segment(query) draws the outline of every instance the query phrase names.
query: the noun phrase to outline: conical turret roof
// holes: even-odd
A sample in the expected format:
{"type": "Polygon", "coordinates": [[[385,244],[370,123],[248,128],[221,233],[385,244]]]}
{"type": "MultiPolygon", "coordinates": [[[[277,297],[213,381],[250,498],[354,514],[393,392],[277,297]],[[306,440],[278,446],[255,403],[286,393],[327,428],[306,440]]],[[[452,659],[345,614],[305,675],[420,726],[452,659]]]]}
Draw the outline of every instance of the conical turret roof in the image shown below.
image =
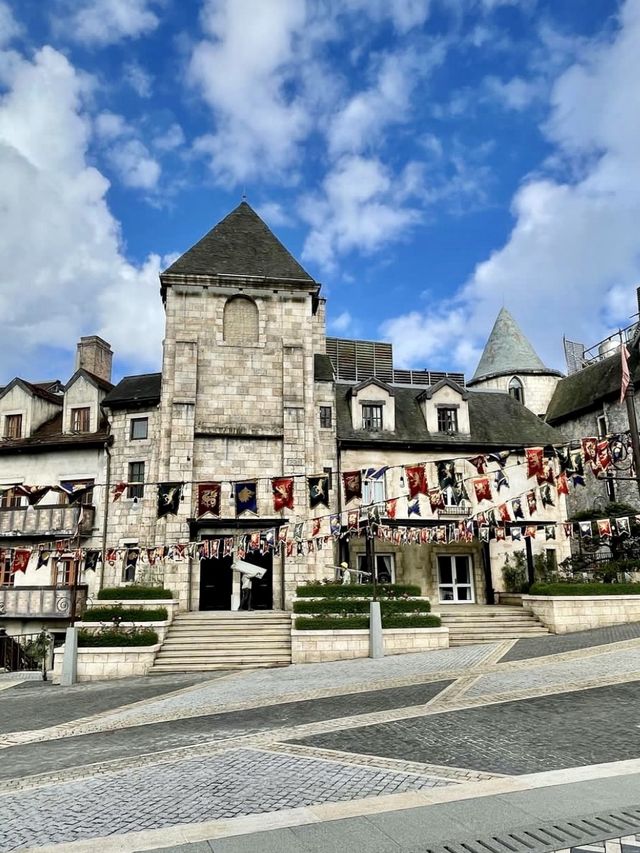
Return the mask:
{"type": "Polygon", "coordinates": [[[163,274],[198,275],[223,275],[261,277],[272,279],[310,282],[314,281],[247,202],[243,200],[239,205],[169,267],[163,274]]]}
{"type": "Polygon", "coordinates": [[[516,373],[548,373],[554,375],[559,375],[558,371],[548,369],[541,360],[509,311],[504,306],[499,313],[484,349],[477,368],[469,384],[497,375],[516,373]]]}

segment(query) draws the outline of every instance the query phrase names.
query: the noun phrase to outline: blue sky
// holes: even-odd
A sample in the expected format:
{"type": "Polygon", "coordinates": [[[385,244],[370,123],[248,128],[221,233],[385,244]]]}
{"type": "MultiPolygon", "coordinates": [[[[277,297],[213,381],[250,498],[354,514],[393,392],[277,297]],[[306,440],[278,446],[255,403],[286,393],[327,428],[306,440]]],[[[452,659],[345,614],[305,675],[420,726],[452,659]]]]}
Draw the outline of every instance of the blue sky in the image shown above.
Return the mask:
{"type": "Polygon", "coordinates": [[[0,0],[0,382],[13,376],[69,378],[77,337],[97,332],[111,342],[116,354],[116,375],[159,369],[163,319],[157,273],[238,203],[243,193],[310,273],[325,285],[329,334],[393,340],[397,365],[472,371],[500,306],[508,306],[548,365],[563,368],[562,335],[591,344],[630,320],[640,273],[640,0],[158,0],[0,0]]]}

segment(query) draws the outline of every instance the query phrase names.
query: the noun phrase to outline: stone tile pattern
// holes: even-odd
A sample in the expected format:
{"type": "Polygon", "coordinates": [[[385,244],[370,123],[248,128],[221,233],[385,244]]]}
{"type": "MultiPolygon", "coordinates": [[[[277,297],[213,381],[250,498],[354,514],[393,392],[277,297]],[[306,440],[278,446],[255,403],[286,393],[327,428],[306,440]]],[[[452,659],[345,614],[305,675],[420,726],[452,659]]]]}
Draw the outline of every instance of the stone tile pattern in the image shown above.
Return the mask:
{"type": "Polygon", "coordinates": [[[318,694],[335,691],[354,692],[382,687],[395,680],[427,678],[436,673],[462,669],[469,670],[479,665],[494,652],[497,643],[448,649],[431,652],[401,655],[374,660],[369,658],[328,663],[298,665],[272,670],[256,670],[201,686],[183,694],[150,702],[144,708],[127,709],[104,717],[102,722],[117,725],[136,725],[146,721],[159,720],[217,712],[229,707],[306,698],[311,698],[310,691],[318,694]]]}
{"type": "Polygon", "coordinates": [[[611,626],[581,631],[569,634],[519,639],[513,646],[501,659],[502,662],[530,659],[593,647],[632,639],[640,638],[640,622],[611,626]]]}
{"type": "Polygon", "coordinates": [[[531,690],[538,686],[542,689],[591,679],[623,676],[629,674],[640,673],[640,646],[635,649],[627,649],[616,652],[607,652],[596,654],[580,659],[573,659],[552,663],[550,662],[512,670],[507,669],[490,673],[482,676],[465,692],[465,699],[522,690],[531,690]]]}
{"type": "Polygon", "coordinates": [[[637,758],[640,753],[640,730],[637,725],[637,706],[640,699],[640,681],[631,683],[540,697],[402,720],[318,735],[292,741],[315,747],[507,774],[530,773],[637,758]]]}
{"type": "Polygon", "coordinates": [[[270,812],[332,801],[343,801],[443,786],[449,783],[439,779],[344,765],[332,762],[295,757],[238,748],[219,755],[106,774],[78,782],[54,785],[22,792],[18,798],[9,794],[0,796],[1,852],[28,846],[70,842],[88,838],[252,814],[270,812]]]}

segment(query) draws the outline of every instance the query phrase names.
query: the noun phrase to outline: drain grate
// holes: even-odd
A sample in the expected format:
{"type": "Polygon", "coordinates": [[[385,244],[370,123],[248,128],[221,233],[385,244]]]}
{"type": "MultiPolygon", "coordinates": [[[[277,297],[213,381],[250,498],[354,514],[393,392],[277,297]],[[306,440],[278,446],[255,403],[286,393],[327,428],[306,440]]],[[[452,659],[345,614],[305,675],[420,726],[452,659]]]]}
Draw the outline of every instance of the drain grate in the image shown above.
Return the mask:
{"type": "MultiPolygon", "coordinates": [[[[636,833],[640,833],[640,806],[626,808],[613,812],[605,812],[576,819],[555,821],[537,825],[531,825],[508,832],[461,841],[454,841],[438,846],[425,848],[425,853],[550,853],[550,851],[561,851],[565,853],[569,850],[586,846],[593,850],[590,845],[619,838],[620,842],[617,849],[624,853],[626,848],[640,851],[640,836],[636,837],[636,833]]],[[[613,853],[614,848],[607,845],[607,853],[613,853]]],[[[604,852],[604,847],[594,849],[604,852]]]]}

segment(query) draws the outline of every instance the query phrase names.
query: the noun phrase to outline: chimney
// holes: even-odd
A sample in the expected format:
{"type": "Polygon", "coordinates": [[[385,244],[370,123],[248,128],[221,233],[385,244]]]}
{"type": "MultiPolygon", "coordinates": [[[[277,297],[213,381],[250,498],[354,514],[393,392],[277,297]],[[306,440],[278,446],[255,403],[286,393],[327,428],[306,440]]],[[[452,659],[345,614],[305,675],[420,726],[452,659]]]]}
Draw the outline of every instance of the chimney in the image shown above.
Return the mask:
{"type": "Polygon", "coordinates": [[[77,345],[75,369],[84,369],[107,382],[111,382],[111,378],[113,351],[111,349],[110,344],[96,335],[82,337],[77,345]]]}

